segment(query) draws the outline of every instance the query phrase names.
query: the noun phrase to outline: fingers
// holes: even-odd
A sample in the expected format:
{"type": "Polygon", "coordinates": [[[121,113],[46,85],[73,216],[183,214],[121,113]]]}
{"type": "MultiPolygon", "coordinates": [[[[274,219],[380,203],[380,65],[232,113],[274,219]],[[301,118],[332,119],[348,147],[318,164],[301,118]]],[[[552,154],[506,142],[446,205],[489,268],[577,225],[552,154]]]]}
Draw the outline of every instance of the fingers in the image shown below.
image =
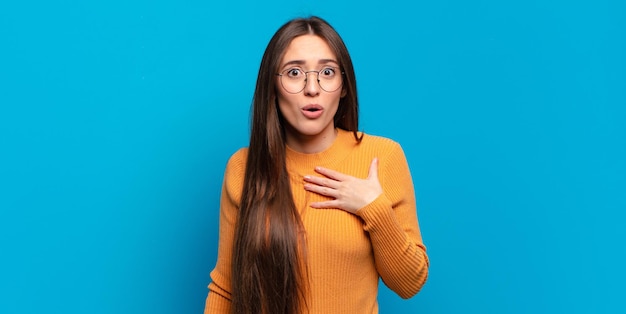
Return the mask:
{"type": "Polygon", "coordinates": [[[337,198],[340,194],[337,189],[329,187],[322,186],[314,184],[305,184],[304,187],[305,190],[316,193],[322,195],[334,198],[337,198]]]}
{"type": "Polygon", "coordinates": [[[341,209],[353,213],[375,200],[382,192],[378,177],[378,168],[379,162],[378,158],[373,158],[368,170],[368,174],[366,179],[362,179],[338,172],[334,170],[316,166],[315,171],[324,176],[316,176],[310,175],[304,176],[304,190],[318,194],[332,199],[311,203],[311,207],[320,209],[329,208],[341,209]]]}
{"type": "Polygon", "coordinates": [[[319,167],[315,167],[315,171],[318,173],[323,175],[327,177],[338,181],[342,181],[346,180],[349,176],[346,175],[337,171],[322,167],[317,166],[319,167]]]}
{"type": "Polygon", "coordinates": [[[313,176],[304,176],[304,181],[310,183],[314,184],[319,186],[332,188],[334,189],[338,188],[340,182],[333,179],[326,178],[313,176]]]}
{"type": "Polygon", "coordinates": [[[330,201],[325,201],[312,203],[309,205],[313,208],[322,209],[329,209],[342,208],[337,200],[332,200],[330,201]]]}
{"type": "MultiPolygon", "coordinates": [[[[333,179],[337,181],[344,181],[350,177],[350,176],[344,174],[340,172],[330,169],[317,166],[319,167],[315,167],[315,171],[329,178],[333,179]]],[[[370,165],[367,179],[378,179],[378,167],[379,161],[377,157],[374,157],[370,165]]]]}

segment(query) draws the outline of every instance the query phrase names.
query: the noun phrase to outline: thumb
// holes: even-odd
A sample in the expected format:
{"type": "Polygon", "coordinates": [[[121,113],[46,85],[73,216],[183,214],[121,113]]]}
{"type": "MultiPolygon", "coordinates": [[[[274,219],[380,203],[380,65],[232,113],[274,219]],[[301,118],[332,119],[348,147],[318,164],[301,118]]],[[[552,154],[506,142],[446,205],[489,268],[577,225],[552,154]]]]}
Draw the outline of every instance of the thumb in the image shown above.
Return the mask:
{"type": "Polygon", "coordinates": [[[372,161],[370,165],[369,171],[367,179],[369,180],[373,179],[378,180],[378,159],[376,156],[372,161]]]}

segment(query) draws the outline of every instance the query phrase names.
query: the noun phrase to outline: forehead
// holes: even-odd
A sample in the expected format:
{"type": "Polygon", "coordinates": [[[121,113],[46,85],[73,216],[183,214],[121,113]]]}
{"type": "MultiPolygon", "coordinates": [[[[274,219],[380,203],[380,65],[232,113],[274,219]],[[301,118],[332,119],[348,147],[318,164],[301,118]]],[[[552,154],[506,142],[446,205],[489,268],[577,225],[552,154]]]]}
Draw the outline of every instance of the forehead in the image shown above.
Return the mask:
{"type": "Polygon", "coordinates": [[[295,61],[300,61],[305,64],[313,65],[321,63],[327,63],[328,60],[333,60],[337,63],[337,57],[325,40],[318,36],[308,34],[300,36],[294,38],[288,46],[281,61],[281,65],[295,61]]]}

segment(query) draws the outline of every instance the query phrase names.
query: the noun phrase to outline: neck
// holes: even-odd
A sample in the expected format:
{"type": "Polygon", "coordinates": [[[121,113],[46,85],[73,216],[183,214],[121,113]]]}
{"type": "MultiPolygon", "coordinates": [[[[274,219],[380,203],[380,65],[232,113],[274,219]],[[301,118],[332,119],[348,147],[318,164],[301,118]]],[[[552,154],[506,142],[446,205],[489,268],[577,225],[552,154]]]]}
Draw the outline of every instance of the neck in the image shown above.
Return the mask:
{"type": "Polygon", "coordinates": [[[290,132],[289,129],[286,133],[286,143],[289,147],[295,151],[306,154],[312,154],[321,152],[325,150],[331,146],[337,136],[337,130],[334,128],[329,128],[322,133],[315,135],[309,135],[299,134],[296,132],[290,132]]]}

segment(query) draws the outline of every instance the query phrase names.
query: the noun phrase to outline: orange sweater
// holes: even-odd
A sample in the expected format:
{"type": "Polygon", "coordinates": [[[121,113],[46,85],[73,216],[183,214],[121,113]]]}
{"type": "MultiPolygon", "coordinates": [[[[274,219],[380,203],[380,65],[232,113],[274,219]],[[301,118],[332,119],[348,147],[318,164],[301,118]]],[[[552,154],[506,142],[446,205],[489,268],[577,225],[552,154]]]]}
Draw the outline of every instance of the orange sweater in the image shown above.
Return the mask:
{"type": "MultiPolygon", "coordinates": [[[[427,278],[429,264],[418,226],[413,185],[406,159],[400,145],[386,138],[364,135],[362,142],[357,144],[351,132],[338,130],[338,136],[333,144],[324,152],[313,154],[302,154],[287,148],[287,168],[290,174],[293,197],[307,233],[307,257],[310,284],[307,304],[310,313],[378,313],[377,293],[379,278],[391,289],[404,299],[413,296],[421,289],[427,278]],[[325,197],[303,190],[303,175],[315,175],[314,166],[323,166],[352,176],[366,178],[373,157],[379,157],[379,177],[384,193],[354,215],[339,209],[314,209],[308,205],[313,202],[324,200],[325,197]]],[[[221,198],[220,233],[217,264],[211,274],[212,281],[209,285],[209,292],[206,302],[205,313],[228,313],[230,309],[231,261],[235,222],[240,201],[247,153],[247,149],[241,149],[231,157],[226,168],[221,198]]]]}

